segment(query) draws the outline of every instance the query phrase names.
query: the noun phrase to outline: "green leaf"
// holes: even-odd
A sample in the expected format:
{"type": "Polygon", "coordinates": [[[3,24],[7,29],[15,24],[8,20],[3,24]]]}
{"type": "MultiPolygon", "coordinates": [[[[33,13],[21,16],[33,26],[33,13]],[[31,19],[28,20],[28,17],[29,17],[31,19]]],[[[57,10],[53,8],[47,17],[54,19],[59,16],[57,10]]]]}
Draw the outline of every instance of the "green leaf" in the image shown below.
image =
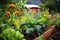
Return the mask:
{"type": "Polygon", "coordinates": [[[42,35],[38,37],[38,40],[44,40],[43,35],[42,35]]]}
{"type": "Polygon", "coordinates": [[[32,28],[27,28],[26,30],[26,34],[29,34],[33,32],[35,30],[32,28]]]}
{"type": "Polygon", "coordinates": [[[34,25],[34,27],[35,27],[37,32],[39,33],[41,30],[42,26],[38,25],[34,25]]]}

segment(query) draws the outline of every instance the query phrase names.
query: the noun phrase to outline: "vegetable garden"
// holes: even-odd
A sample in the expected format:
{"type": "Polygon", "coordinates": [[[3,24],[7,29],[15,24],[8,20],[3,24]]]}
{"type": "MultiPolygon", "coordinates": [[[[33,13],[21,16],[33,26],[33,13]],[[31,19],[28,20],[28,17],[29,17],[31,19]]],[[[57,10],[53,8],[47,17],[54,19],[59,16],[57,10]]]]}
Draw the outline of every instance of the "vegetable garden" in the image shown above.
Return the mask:
{"type": "Polygon", "coordinates": [[[29,14],[31,13],[25,11],[24,8],[25,8],[24,5],[26,4],[27,0],[24,1],[24,2],[21,0],[18,1],[14,0],[1,0],[0,3],[0,40],[57,40],[55,39],[59,40],[60,38],[60,33],[59,35],[60,31],[59,32],[60,28],[60,14],[59,13],[55,14],[54,13],[52,17],[52,14],[49,13],[49,9],[44,9],[46,10],[41,11],[38,13],[33,13],[29,14]],[[58,36],[59,36],[59,37],[58,38],[58,36]]]}

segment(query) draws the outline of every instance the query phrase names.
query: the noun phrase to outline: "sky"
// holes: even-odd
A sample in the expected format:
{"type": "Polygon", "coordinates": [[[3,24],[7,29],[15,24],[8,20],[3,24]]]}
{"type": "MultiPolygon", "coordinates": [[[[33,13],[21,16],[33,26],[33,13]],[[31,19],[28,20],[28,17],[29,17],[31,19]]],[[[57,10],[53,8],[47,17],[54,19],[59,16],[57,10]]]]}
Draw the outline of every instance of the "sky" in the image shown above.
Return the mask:
{"type": "MultiPolygon", "coordinates": [[[[40,0],[28,0],[27,3],[28,4],[39,4],[40,2],[40,0]]],[[[20,0],[16,0],[18,1],[20,0]]]]}
{"type": "Polygon", "coordinates": [[[29,1],[26,3],[30,4],[34,4],[32,3],[39,4],[40,2],[40,0],[27,0],[29,1]]]}

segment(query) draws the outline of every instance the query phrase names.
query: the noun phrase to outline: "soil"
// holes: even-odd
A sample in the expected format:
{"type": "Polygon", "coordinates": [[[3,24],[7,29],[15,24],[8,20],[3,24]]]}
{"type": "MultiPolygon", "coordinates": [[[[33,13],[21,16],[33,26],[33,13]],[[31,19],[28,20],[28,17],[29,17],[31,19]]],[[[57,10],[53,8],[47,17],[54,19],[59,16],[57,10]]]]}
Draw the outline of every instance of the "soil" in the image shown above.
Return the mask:
{"type": "Polygon", "coordinates": [[[58,25],[58,27],[57,25],[55,29],[52,34],[53,35],[51,35],[54,40],[60,40],[60,25],[58,25]]]}
{"type": "Polygon", "coordinates": [[[26,37],[23,37],[27,40],[32,40],[38,37],[38,34],[37,33],[33,33],[29,35],[25,34],[23,35],[26,37]]]}

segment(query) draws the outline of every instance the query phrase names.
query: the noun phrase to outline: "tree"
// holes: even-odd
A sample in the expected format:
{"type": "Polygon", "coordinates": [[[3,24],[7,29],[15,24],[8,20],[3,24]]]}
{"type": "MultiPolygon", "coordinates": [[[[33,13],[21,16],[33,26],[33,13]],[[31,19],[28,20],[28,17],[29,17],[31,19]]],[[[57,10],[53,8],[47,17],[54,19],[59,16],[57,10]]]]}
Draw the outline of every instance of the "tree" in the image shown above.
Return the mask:
{"type": "Polygon", "coordinates": [[[49,8],[49,12],[51,13],[51,11],[58,12],[60,12],[60,7],[59,3],[60,5],[60,0],[46,0],[45,3],[45,7],[48,8],[49,8]]]}

